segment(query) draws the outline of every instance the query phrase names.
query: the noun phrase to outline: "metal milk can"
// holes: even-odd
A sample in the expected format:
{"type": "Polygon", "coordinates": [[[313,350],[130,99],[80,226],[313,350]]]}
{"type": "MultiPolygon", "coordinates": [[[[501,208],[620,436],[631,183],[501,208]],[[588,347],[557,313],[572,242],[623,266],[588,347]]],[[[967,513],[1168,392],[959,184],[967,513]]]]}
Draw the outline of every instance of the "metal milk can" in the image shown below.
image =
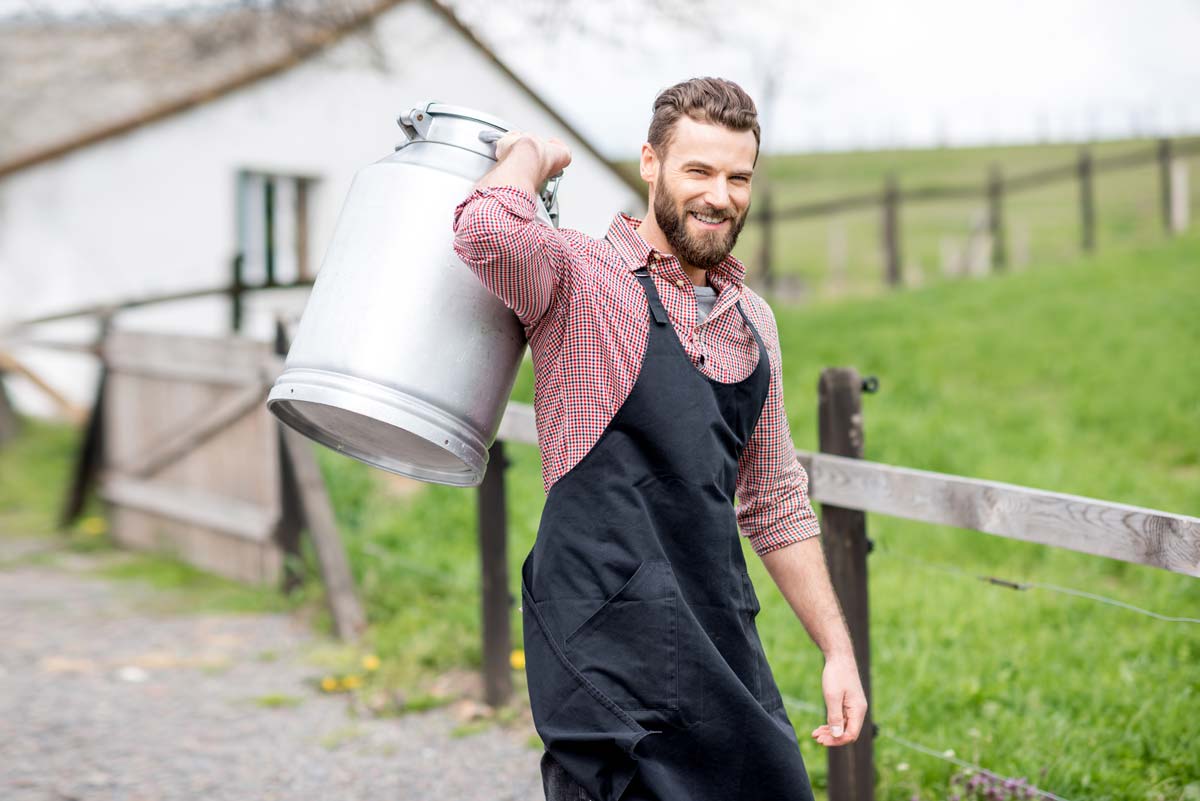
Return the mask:
{"type": "MultiPolygon", "coordinates": [[[[384,470],[430,482],[461,486],[479,485],[527,343],[517,316],[482,284],[453,251],[452,210],[495,163],[495,141],[511,127],[495,117],[467,108],[429,102],[398,118],[406,139],[393,154],[357,171],[280,375],[269,393],[267,406],[280,420],[315,441],[384,470]]],[[[557,175],[542,188],[537,217],[546,225],[557,225],[557,175]]]]}

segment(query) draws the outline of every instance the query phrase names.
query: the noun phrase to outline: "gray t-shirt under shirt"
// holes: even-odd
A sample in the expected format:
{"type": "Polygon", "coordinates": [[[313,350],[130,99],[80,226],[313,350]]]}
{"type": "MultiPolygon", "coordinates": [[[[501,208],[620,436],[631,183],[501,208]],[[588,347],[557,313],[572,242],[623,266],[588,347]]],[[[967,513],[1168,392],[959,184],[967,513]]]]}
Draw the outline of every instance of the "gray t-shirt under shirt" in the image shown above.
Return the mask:
{"type": "Polygon", "coordinates": [[[697,303],[697,307],[698,319],[697,324],[703,323],[712,310],[717,297],[717,291],[711,286],[694,286],[697,303]]]}

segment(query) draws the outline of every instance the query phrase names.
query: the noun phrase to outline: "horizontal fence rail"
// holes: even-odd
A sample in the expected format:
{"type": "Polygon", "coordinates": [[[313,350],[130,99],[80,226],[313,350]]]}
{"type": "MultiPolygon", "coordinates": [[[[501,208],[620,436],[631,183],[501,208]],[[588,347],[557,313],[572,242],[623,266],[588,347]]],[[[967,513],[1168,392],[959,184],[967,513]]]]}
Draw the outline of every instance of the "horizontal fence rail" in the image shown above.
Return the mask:
{"type": "MultiPolygon", "coordinates": [[[[935,524],[946,525],[1136,563],[1200,577],[1200,518],[994,481],[934,472],[797,449],[796,454],[810,476],[810,498],[816,502],[935,524]]],[[[507,408],[496,438],[518,443],[538,444],[533,406],[514,403],[507,408]]]]}
{"type": "MultiPolygon", "coordinates": [[[[158,304],[184,301],[217,296],[235,296],[245,293],[266,290],[283,290],[313,286],[314,279],[302,279],[284,283],[268,283],[242,286],[234,285],[195,289],[116,301],[111,303],[92,304],[45,315],[29,318],[12,323],[0,330],[0,335],[8,335],[36,325],[86,317],[104,318],[118,312],[158,304]]],[[[58,343],[48,343],[51,348],[58,343]]],[[[74,347],[63,343],[63,347],[74,347]]]]}
{"type": "MultiPolygon", "coordinates": [[[[809,201],[772,211],[771,218],[778,221],[825,216],[845,211],[875,207],[881,204],[882,193],[875,191],[809,201]]],[[[930,185],[911,188],[896,188],[897,200],[903,203],[957,199],[985,199],[990,185],[985,181],[967,184],[930,185]]],[[[1075,160],[1070,163],[1035,169],[1028,172],[1005,175],[1003,180],[1005,192],[1033,189],[1078,179],[1079,161],[1075,160]]],[[[1101,157],[1089,157],[1092,172],[1106,172],[1145,166],[1159,162],[1162,158],[1162,145],[1101,157]]],[[[1170,142],[1169,154],[1173,156],[1186,156],[1200,154],[1200,139],[1170,142]]]]}
{"type": "MultiPolygon", "coordinates": [[[[1200,153],[1200,138],[1174,139],[1161,139],[1151,147],[1098,156],[1085,144],[1069,162],[1009,173],[1000,162],[991,164],[978,180],[904,187],[895,173],[885,176],[881,188],[781,206],[772,196],[774,189],[768,182],[759,193],[760,209],[748,221],[762,232],[757,257],[759,276],[768,290],[777,288],[775,226],[783,223],[834,217],[849,212],[878,214],[884,285],[895,287],[903,282],[905,209],[922,204],[956,202],[985,204],[984,220],[969,227],[967,244],[960,258],[985,259],[987,269],[1002,270],[1009,266],[1011,247],[1004,220],[1007,198],[1047,187],[1076,184],[1080,249],[1087,254],[1096,250],[1098,224],[1096,178],[1102,174],[1157,165],[1158,196],[1163,228],[1171,236],[1187,229],[1190,212],[1186,158],[1200,153]]],[[[830,271],[842,274],[846,270],[844,253],[834,268],[832,254],[830,271]]]]}

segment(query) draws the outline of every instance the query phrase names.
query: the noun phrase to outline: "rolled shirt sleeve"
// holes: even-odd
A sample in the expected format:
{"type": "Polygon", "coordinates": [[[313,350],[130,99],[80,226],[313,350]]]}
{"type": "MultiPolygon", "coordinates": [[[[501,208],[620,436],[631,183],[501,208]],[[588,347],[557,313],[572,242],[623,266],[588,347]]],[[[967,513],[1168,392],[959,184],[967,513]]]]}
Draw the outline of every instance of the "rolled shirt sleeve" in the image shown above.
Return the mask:
{"type": "Polygon", "coordinates": [[[761,333],[771,359],[770,387],[763,411],[739,460],[737,519],[739,526],[758,556],[820,534],[819,520],[810,502],[807,472],[796,457],[783,397],[781,354],[773,315],[765,302],[770,329],[761,333]]]}
{"type": "Polygon", "coordinates": [[[455,252],[489,290],[499,297],[529,330],[538,325],[551,306],[562,272],[570,257],[570,247],[560,231],[538,219],[536,212],[537,199],[526,190],[512,186],[476,188],[455,208],[453,224],[455,252]]]}

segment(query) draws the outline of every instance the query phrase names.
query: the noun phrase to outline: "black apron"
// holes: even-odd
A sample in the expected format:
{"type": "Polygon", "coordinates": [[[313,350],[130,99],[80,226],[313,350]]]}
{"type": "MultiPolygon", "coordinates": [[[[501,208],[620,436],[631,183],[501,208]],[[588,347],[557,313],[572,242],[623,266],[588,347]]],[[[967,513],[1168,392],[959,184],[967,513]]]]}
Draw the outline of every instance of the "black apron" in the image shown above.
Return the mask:
{"type": "Polygon", "coordinates": [[[635,386],[594,447],[550,489],[534,545],[522,565],[523,638],[533,721],[546,749],[595,801],[812,801],[813,795],[796,738],[754,625],[759,604],[743,558],[734,505],[739,458],[764,407],[770,383],[769,353],[739,302],[736,307],[759,345],[758,365],[744,381],[726,384],[709,379],[695,368],[676,335],[650,275],[643,268],[634,273],[648,299],[649,341],[635,386]]]}

